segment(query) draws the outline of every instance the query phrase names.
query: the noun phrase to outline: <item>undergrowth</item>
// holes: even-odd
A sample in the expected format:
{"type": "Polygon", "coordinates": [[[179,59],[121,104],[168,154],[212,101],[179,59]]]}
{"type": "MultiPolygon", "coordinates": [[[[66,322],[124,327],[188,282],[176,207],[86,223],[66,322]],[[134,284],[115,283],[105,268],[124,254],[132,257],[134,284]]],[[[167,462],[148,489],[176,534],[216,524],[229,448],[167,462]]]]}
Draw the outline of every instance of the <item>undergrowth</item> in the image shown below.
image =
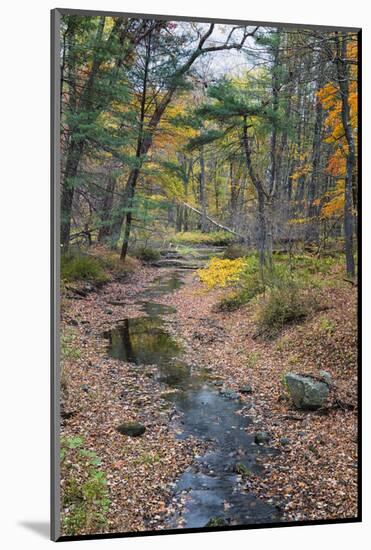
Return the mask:
{"type": "Polygon", "coordinates": [[[304,319],[311,311],[313,307],[310,297],[305,293],[303,293],[302,288],[294,282],[286,282],[286,284],[270,288],[266,294],[259,308],[257,316],[257,321],[260,333],[269,336],[274,337],[287,324],[304,319]]]}
{"type": "Polygon", "coordinates": [[[74,535],[86,532],[97,532],[107,524],[107,514],[110,504],[105,474],[101,469],[101,462],[96,453],[85,448],[83,437],[63,437],[61,441],[61,466],[63,483],[61,487],[62,509],[62,530],[65,535],[74,535]]]}
{"type": "Polygon", "coordinates": [[[67,282],[79,280],[87,281],[97,283],[102,283],[108,281],[108,276],[105,272],[101,262],[93,256],[80,254],[75,255],[73,254],[69,254],[61,256],[61,279],[67,281],[67,282]]]}
{"type": "Polygon", "coordinates": [[[90,252],[74,251],[61,255],[61,279],[66,282],[80,281],[84,281],[99,285],[115,278],[124,278],[138,267],[138,261],[130,257],[126,257],[125,262],[121,261],[118,253],[106,249],[98,246],[88,250],[90,252]]]}
{"type": "Polygon", "coordinates": [[[315,311],[321,309],[320,302],[320,289],[333,286],[339,279],[336,269],[339,263],[339,258],[330,256],[318,257],[304,254],[291,258],[286,255],[281,255],[275,259],[273,270],[264,269],[263,278],[256,253],[232,260],[213,258],[206,268],[199,270],[200,280],[210,289],[220,287],[230,287],[230,293],[222,298],[213,308],[218,311],[233,311],[250,302],[254,297],[261,296],[258,300],[256,317],[258,329],[258,333],[270,337],[276,336],[285,325],[300,321],[315,311]]]}
{"type": "Polygon", "coordinates": [[[176,233],[172,239],[173,242],[183,244],[208,244],[218,246],[227,246],[235,241],[235,237],[233,234],[223,231],[218,231],[207,233],[203,233],[199,231],[183,232],[176,233]]]}
{"type": "Polygon", "coordinates": [[[147,247],[142,246],[137,248],[133,250],[132,254],[137,258],[142,260],[146,262],[151,262],[156,261],[160,259],[160,252],[157,250],[153,248],[147,246],[147,247]]]}

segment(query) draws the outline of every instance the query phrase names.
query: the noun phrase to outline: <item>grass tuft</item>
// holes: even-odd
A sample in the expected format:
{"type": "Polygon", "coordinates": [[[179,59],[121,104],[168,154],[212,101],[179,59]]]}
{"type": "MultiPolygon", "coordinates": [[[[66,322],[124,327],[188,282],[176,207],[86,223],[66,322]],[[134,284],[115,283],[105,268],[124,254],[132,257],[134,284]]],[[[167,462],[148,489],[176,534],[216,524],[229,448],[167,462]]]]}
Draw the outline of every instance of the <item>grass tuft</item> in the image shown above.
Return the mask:
{"type": "Polygon", "coordinates": [[[101,283],[106,282],[109,278],[99,260],[93,256],[80,254],[82,255],[62,255],[61,260],[61,278],[68,282],[80,280],[96,283],[101,283]]]}
{"type": "Polygon", "coordinates": [[[74,535],[92,532],[104,527],[107,522],[107,514],[110,504],[105,474],[101,469],[101,461],[95,452],[84,448],[84,441],[81,436],[61,438],[61,467],[64,481],[61,487],[62,499],[62,529],[64,535],[74,535]]]}

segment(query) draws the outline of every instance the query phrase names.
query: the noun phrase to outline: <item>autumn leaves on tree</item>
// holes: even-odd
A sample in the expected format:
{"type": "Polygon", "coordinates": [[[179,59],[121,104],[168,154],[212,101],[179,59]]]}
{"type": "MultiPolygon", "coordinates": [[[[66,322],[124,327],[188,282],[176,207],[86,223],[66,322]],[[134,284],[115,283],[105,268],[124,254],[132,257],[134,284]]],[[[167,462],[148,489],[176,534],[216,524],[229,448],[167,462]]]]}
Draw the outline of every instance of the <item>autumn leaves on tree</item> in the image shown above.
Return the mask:
{"type": "Polygon", "coordinates": [[[61,138],[62,148],[61,215],[61,244],[65,252],[82,237],[103,243],[119,251],[123,262],[133,241],[151,232],[162,234],[165,218],[167,231],[171,233],[196,229],[206,233],[219,227],[231,232],[258,252],[262,274],[272,269],[272,254],[276,246],[286,248],[299,240],[322,251],[329,239],[343,239],[347,275],[355,276],[355,242],[357,202],[357,129],[358,125],[357,34],[349,32],[207,24],[106,16],[94,17],[68,16],[62,20],[61,47],[61,138]],[[221,59],[227,60],[228,69],[222,68],[221,59]]]}

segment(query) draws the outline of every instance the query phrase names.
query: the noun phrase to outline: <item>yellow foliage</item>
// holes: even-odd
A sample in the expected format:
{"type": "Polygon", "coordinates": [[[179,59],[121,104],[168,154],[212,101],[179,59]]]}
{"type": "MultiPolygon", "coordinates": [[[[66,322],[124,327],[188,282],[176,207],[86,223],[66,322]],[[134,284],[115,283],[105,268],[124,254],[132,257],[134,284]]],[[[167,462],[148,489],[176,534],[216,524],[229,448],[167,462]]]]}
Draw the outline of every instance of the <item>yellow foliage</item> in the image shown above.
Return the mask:
{"type": "Polygon", "coordinates": [[[226,259],[212,258],[208,266],[208,267],[198,270],[198,274],[202,283],[206,284],[209,289],[217,287],[224,287],[238,281],[239,277],[245,266],[246,262],[244,259],[240,258],[233,260],[226,259]]]}
{"type": "Polygon", "coordinates": [[[302,177],[306,175],[310,172],[311,168],[311,164],[309,163],[308,163],[301,166],[295,171],[293,173],[291,176],[291,180],[294,182],[298,180],[302,177]]]}
{"type": "Polygon", "coordinates": [[[166,111],[166,115],[161,121],[158,130],[155,135],[153,141],[155,149],[163,150],[169,158],[174,155],[187,143],[189,139],[197,135],[197,131],[189,126],[183,124],[178,126],[173,124],[173,121],[179,116],[183,116],[187,115],[187,110],[188,106],[185,97],[178,97],[175,101],[168,106],[166,111]]]}
{"type": "Polygon", "coordinates": [[[336,188],[332,191],[328,193],[326,197],[327,201],[322,208],[321,217],[326,218],[330,218],[334,216],[339,216],[342,214],[344,207],[344,180],[340,179],[337,183],[336,188]]]}
{"type": "Polygon", "coordinates": [[[310,220],[307,219],[309,218],[294,218],[289,220],[289,224],[294,225],[300,225],[308,223],[310,220]]]}

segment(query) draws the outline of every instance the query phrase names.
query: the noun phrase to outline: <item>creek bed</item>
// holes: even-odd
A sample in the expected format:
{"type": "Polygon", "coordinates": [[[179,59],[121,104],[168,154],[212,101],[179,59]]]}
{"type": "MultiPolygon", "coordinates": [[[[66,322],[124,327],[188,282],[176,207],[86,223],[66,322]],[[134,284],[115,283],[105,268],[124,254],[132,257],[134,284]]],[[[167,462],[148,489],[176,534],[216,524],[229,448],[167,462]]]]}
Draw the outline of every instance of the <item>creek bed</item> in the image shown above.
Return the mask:
{"type": "Polygon", "coordinates": [[[208,443],[208,451],[202,456],[196,458],[194,462],[180,477],[173,486],[172,511],[165,520],[164,528],[196,528],[223,525],[243,525],[276,522],[281,518],[276,507],[263,501],[247,490],[243,477],[259,474],[260,468],[256,460],[259,455],[272,452],[269,448],[256,445],[253,436],[245,431],[253,419],[238,414],[243,405],[241,399],[231,399],[222,394],[212,381],[209,371],[188,365],[181,346],[166,329],[166,316],[175,312],[175,308],[152,301],[158,297],[166,295],[181,287],[183,281],[182,272],[173,271],[159,277],[144,291],[138,295],[138,302],[146,316],[127,319],[104,335],[108,340],[108,353],[114,358],[140,365],[156,365],[156,379],[172,390],[167,397],[173,406],[172,425],[179,439],[185,439],[191,435],[208,443]]]}

